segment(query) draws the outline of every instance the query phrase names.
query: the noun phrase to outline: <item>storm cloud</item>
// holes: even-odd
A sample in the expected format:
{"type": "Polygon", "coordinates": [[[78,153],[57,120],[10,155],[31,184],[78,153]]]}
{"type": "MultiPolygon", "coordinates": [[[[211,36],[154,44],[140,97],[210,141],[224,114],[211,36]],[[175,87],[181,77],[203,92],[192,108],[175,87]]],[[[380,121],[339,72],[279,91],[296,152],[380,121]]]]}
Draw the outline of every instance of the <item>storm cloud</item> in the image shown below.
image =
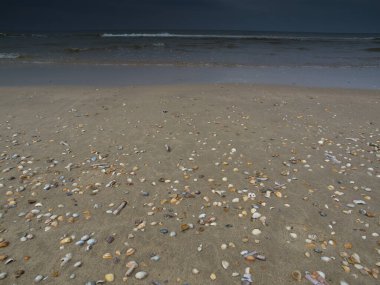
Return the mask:
{"type": "Polygon", "coordinates": [[[263,31],[331,32],[365,32],[380,33],[380,1],[376,0],[265,0],[132,0],[28,0],[1,0],[0,13],[0,31],[96,31],[119,30],[181,30],[185,29],[198,30],[240,30],[263,31]]]}

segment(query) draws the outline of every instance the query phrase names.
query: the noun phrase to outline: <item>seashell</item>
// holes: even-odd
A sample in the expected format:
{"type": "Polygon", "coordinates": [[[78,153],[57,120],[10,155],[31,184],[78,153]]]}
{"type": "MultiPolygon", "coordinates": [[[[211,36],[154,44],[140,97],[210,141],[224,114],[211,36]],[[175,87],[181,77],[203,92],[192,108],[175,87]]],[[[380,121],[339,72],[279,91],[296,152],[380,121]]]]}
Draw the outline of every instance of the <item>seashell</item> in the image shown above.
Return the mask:
{"type": "Polygon", "coordinates": [[[61,264],[60,265],[61,267],[68,263],[72,258],[72,254],[71,253],[67,253],[61,260],[61,264]]]}
{"type": "Polygon", "coordinates": [[[294,239],[297,239],[297,234],[295,233],[290,233],[290,237],[294,239]]]}
{"type": "Polygon", "coordinates": [[[146,278],[148,275],[148,273],[144,271],[139,271],[141,272],[137,272],[135,275],[135,278],[140,280],[146,278]]]}
{"type": "Polygon", "coordinates": [[[253,255],[249,255],[245,257],[245,260],[250,261],[255,261],[256,259],[253,255]]]}
{"type": "Polygon", "coordinates": [[[75,263],[74,266],[75,267],[77,268],[82,266],[82,262],[80,261],[79,261],[75,263]]]}
{"type": "Polygon", "coordinates": [[[326,256],[322,256],[321,259],[322,261],[327,262],[331,261],[331,258],[326,256]]]}
{"type": "Polygon", "coordinates": [[[253,219],[257,219],[261,217],[261,214],[257,212],[253,213],[252,217],[253,219]]]}
{"type": "Polygon", "coordinates": [[[210,275],[210,279],[214,281],[215,279],[216,281],[216,277],[217,278],[215,273],[213,273],[210,275]]]}
{"type": "Polygon", "coordinates": [[[67,244],[72,242],[72,241],[71,237],[67,237],[63,239],[60,241],[61,246],[62,245],[67,244]]]}
{"type": "Polygon", "coordinates": [[[108,282],[113,282],[114,280],[114,274],[110,273],[105,275],[105,280],[108,282]]]}
{"type": "Polygon", "coordinates": [[[1,272],[0,275],[0,280],[5,279],[7,277],[7,273],[5,272],[1,272]]]}
{"type": "Polygon", "coordinates": [[[361,263],[360,258],[360,257],[357,253],[353,253],[350,257],[350,259],[352,262],[353,263],[359,263],[357,264],[361,263]]]}
{"type": "Polygon", "coordinates": [[[25,272],[24,270],[20,269],[18,270],[16,270],[15,273],[15,278],[18,278],[22,276],[25,272]]]}
{"type": "Polygon", "coordinates": [[[224,260],[222,262],[222,266],[224,269],[228,269],[229,265],[229,262],[224,260]]]}
{"type": "Polygon", "coordinates": [[[187,230],[191,227],[187,224],[181,224],[181,230],[182,232],[187,230]]]}
{"type": "Polygon", "coordinates": [[[11,263],[15,261],[14,260],[13,258],[10,258],[6,260],[5,263],[6,265],[11,263]]]}
{"type": "Polygon", "coordinates": [[[153,261],[159,261],[160,260],[160,256],[158,255],[154,255],[156,256],[152,256],[151,259],[153,261]]]}
{"type": "Polygon", "coordinates": [[[0,248],[3,248],[8,246],[9,245],[9,241],[4,241],[6,240],[0,242],[0,248]]]}
{"type": "Polygon", "coordinates": [[[84,245],[85,241],[81,240],[80,240],[76,242],[75,245],[80,246],[84,245]]]}
{"type": "Polygon", "coordinates": [[[102,258],[105,259],[112,259],[112,254],[110,253],[106,253],[104,254],[103,254],[102,258]]]}
{"type": "Polygon", "coordinates": [[[344,242],[344,248],[347,249],[352,249],[352,244],[350,242],[346,242],[345,244],[344,242]]]}
{"type": "Polygon", "coordinates": [[[134,270],[134,268],[135,270],[138,266],[137,262],[133,261],[129,261],[126,265],[127,269],[128,269],[125,275],[128,276],[130,276],[134,270]]]}
{"type": "Polygon", "coordinates": [[[126,256],[130,256],[134,254],[136,250],[133,248],[129,248],[126,252],[126,256]]]}
{"type": "Polygon", "coordinates": [[[340,281],[340,285],[348,285],[350,284],[345,281],[340,281]]]}
{"type": "Polygon", "coordinates": [[[351,272],[350,271],[350,267],[346,266],[347,265],[342,265],[343,270],[347,273],[351,272]]]}
{"type": "Polygon", "coordinates": [[[44,277],[42,275],[38,275],[34,278],[34,282],[37,283],[41,281],[44,277]]]}
{"type": "Polygon", "coordinates": [[[91,246],[96,244],[97,242],[97,240],[92,238],[90,239],[89,239],[86,241],[87,245],[91,246]]]}
{"type": "Polygon", "coordinates": [[[193,268],[192,271],[192,273],[196,275],[197,274],[199,273],[199,270],[195,268],[193,268]]]}
{"type": "Polygon", "coordinates": [[[227,249],[227,244],[222,244],[221,247],[222,251],[223,250],[227,249]]]}
{"type": "Polygon", "coordinates": [[[253,229],[252,232],[252,234],[256,236],[261,234],[261,230],[257,229],[253,229]]]}
{"type": "Polygon", "coordinates": [[[80,240],[85,241],[89,240],[90,239],[90,235],[85,235],[83,236],[82,236],[80,240]]]}
{"type": "Polygon", "coordinates": [[[300,282],[302,279],[302,273],[300,271],[296,270],[297,271],[293,271],[291,274],[292,278],[296,281],[300,282]]]}

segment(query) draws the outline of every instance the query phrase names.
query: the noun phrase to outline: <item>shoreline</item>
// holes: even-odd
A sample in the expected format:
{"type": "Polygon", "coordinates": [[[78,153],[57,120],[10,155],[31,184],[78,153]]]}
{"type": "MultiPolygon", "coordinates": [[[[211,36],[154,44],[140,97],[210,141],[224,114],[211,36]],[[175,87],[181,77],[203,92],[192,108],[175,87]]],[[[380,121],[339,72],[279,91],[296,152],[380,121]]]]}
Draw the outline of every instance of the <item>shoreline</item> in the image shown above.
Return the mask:
{"type": "Polygon", "coordinates": [[[66,86],[116,86],[150,85],[207,84],[235,84],[282,85],[291,86],[361,89],[380,90],[378,79],[380,75],[380,68],[374,67],[357,68],[311,67],[243,67],[222,67],[172,66],[160,65],[156,66],[124,65],[61,64],[35,64],[31,63],[17,64],[2,64],[0,66],[0,86],[36,86],[40,85],[55,86],[59,85],[66,86]]]}

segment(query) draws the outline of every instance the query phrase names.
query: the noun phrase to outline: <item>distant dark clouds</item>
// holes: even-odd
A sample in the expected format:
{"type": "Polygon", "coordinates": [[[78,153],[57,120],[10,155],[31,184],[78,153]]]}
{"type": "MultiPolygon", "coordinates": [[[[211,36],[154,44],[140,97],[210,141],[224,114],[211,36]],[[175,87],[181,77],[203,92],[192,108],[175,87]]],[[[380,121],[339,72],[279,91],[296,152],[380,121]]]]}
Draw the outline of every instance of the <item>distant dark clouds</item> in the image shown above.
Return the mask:
{"type": "Polygon", "coordinates": [[[139,30],[153,29],[162,30],[185,29],[245,30],[309,31],[334,32],[380,32],[380,0],[236,0],[93,0],[0,0],[0,31],[41,31],[108,30],[139,30]]]}

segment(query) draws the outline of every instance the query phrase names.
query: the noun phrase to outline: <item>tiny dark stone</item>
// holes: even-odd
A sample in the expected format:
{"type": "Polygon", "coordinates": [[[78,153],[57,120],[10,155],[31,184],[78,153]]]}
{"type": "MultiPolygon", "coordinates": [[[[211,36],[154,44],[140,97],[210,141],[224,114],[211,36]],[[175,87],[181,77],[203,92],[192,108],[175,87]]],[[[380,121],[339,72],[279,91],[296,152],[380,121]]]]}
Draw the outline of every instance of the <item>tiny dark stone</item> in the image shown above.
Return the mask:
{"type": "Polygon", "coordinates": [[[114,241],[114,237],[113,236],[109,236],[106,238],[106,242],[110,244],[111,243],[114,241]]]}
{"type": "Polygon", "coordinates": [[[160,229],[160,232],[163,234],[167,234],[169,232],[168,229],[164,228],[160,229]]]}

